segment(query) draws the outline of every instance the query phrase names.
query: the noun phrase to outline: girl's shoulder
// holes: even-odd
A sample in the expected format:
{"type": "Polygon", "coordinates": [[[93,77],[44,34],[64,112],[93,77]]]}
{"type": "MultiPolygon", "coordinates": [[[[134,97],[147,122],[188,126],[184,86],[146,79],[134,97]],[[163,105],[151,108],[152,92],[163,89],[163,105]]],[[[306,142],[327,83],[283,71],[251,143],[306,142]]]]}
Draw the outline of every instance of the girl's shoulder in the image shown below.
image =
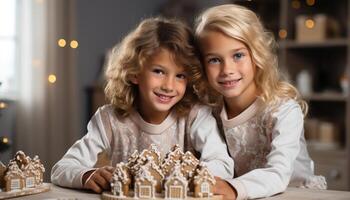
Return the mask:
{"type": "Polygon", "coordinates": [[[272,102],[270,102],[265,104],[265,107],[263,113],[267,113],[271,114],[275,116],[282,116],[287,115],[287,114],[292,112],[292,111],[297,114],[303,115],[302,110],[300,106],[297,101],[291,98],[279,98],[272,102]]]}
{"type": "Polygon", "coordinates": [[[98,108],[94,115],[95,117],[108,116],[108,118],[115,119],[120,119],[122,118],[116,111],[115,107],[111,104],[106,104],[98,108]]]}
{"type": "Polygon", "coordinates": [[[194,105],[193,105],[187,117],[187,121],[191,122],[190,123],[190,124],[197,119],[201,118],[205,118],[212,115],[212,112],[213,108],[207,105],[201,104],[202,103],[198,103],[194,105]]]}
{"type": "Polygon", "coordinates": [[[115,110],[113,105],[111,104],[106,104],[104,105],[99,107],[96,112],[95,115],[98,114],[106,113],[111,114],[115,113],[115,110]]]}

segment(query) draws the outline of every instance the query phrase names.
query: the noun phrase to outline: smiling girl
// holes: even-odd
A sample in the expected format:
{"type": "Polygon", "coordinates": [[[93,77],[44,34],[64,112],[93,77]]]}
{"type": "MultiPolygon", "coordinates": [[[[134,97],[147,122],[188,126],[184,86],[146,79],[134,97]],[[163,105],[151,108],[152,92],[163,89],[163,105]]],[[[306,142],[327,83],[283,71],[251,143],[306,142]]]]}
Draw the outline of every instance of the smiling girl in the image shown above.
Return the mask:
{"type": "Polygon", "coordinates": [[[210,86],[215,94],[208,97],[217,105],[217,117],[222,124],[230,154],[235,162],[235,176],[225,181],[217,179],[216,193],[225,195],[225,199],[252,199],[270,196],[284,191],[288,185],[292,185],[304,187],[325,189],[327,185],[323,176],[314,176],[314,167],[313,162],[309,157],[304,136],[303,120],[307,110],[307,105],[300,97],[295,87],[283,80],[278,70],[275,42],[272,35],[266,31],[255,13],[243,7],[231,4],[214,7],[205,11],[198,17],[196,27],[196,34],[199,43],[204,70],[210,86]]]}

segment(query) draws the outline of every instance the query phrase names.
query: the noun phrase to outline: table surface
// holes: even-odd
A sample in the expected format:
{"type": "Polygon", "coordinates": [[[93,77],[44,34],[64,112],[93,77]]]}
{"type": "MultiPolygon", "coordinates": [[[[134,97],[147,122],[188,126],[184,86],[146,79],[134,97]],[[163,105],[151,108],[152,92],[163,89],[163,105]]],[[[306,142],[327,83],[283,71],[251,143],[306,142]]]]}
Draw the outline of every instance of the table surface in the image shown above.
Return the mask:
{"type": "MultiPolygon", "coordinates": [[[[263,198],[266,200],[295,200],[299,199],[306,200],[350,200],[350,192],[346,191],[322,190],[315,190],[289,187],[285,192],[268,198],[263,198]]],[[[52,200],[78,200],[82,199],[87,200],[92,200],[101,199],[101,195],[92,193],[84,190],[80,190],[70,189],[60,187],[50,184],[51,188],[49,192],[15,198],[12,199],[17,200],[35,200],[39,199],[52,200]]]]}

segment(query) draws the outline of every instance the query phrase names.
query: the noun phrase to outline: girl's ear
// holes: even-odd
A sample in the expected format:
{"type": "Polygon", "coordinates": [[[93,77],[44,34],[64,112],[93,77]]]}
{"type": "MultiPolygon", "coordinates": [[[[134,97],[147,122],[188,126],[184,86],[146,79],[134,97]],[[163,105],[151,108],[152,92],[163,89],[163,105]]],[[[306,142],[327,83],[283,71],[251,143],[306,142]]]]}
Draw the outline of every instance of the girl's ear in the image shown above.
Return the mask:
{"type": "Polygon", "coordinates": [[[129,78],[130,82],[136,85],[138,84],[138,79],[137,75],[130,75],[129,78]]]}

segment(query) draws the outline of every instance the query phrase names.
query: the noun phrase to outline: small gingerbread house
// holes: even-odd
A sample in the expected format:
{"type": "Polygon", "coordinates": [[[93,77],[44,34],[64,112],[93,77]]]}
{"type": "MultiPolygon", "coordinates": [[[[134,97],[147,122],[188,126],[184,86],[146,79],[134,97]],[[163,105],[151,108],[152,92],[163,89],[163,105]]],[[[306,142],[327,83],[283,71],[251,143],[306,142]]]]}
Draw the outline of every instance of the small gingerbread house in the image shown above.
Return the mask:
{"type": "Polygon", "coordinates": [[[200,165],[198,169],[196,170],[197,174],[195,175],[193,180],[194,186],[194,196],[202,198],[203,197],[209,197],[213,196],[213,188],[216,182],[214,178],[210,173],[208,169],[208,168],[203,165],[200,165]]]}
{"type": "Polygon", "coordinates": [[[156,194],[155,187],[157,183],[157,182],[151,174],[148,169],[148,167],[142,166],[140,166],[140,168],[135,177],[134,196],[136,198],[146,199],[155,198],[155,192],[156,194]]]}
{"type": "Polygon", "coordinates": [[[4,181],[5,179],[5,191],[8,191],[22,189],[25,187],[24,180],[24,174],[15,161],[10,161],[8,168],[5,174],[4,181]]]}
{"type": "Polygon", "coordinates": [[[182,157],[181,168],[182,172],[185,176],[185,177],[189,178],[193,178],[195,171],[196,170],[199,163],[199,161],[191,152],[187,151],[182,157]]]}
{"type": "Polygon", "coordinates": [[[39,158],[40,157],[36,155],[35,157],[34,155],[33,161],[32,159],[35,168],[36,170],[36,176],[35,181],[36,179],[36,185],[39,185],[43,183],[43,175],[45,171],[44,165],[41,162],[39,158]]]}
{"type": "Polygon", "coordinates": [[[156,182],[156,184],[155,188],[157,193],[161,193],[162,191],[162,183],[164,179],[164,176],[160,168],[154,161],[152,157],[148,157],[147,160],[146,164],[144,166],[150,173],[153,177],[156,182]]]}
{"type": "Polygon", "coordinates": [[[172,149],[166,156],[163,163],[162,163],[161,167],[162,171],[165,176],[169,176],[176,164],[181,162],[183,154],[183,153],[178,145],[175,145],[172,149]]]}
{"type": "Polygon", "coordinates": [[[113,195],[115,195],[119,197],[123,197],[127,196],[129,192],[129,188],[131,181],[131,177],[129,173],[129,171],[126,165],[122,162],[117,164],[115,170],[113,174],[111,185],[111,190],[113,195]]]}
{"type": "Polygon", "coordinates": [[[185,199],[187,196],[187,190],[188,182],[186,178],[182,173],[180,164],[176,164],[178,165],[175,165],[174,170],[166,179],[164,186],[165,190],[165,198],[168,199],[185,199]]]}
{"type": "Polygon", "coordinates": [[[25,167],[23,171],[24,175],[24,183],[26,188],[33,188],[35,187],[37,182],[36,179],[38,172],[36,168],[35,167],[33,162],[29,162],[25,167]]]}

